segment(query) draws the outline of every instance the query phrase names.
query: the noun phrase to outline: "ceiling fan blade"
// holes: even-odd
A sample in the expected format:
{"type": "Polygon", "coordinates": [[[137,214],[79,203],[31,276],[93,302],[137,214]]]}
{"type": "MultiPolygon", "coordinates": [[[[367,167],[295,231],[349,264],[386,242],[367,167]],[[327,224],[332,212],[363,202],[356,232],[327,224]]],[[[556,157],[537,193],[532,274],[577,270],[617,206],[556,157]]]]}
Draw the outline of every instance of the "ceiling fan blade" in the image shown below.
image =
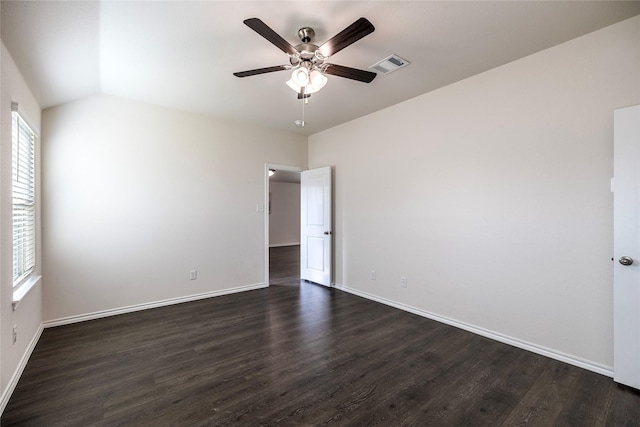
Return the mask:
{"type": "Polygon", "coordinates": [[[318,49],[324,57],[328,57],[334,54],[364,37],[373,32],[376,28],[367,19],[362,17],[357,20],[339,33],[331,39],[326,42],[318,49]]]}
{"type": "Polygon", "coordinates": [[[295,48],[261,20],[257,18],[251,18],[244,20],[245,24],[277,47],[284,52],[290,55],[294,55],[298,54],[295,48]]]}
{"type": "Polygon", "coordinates": [[[363,82],[370,83],[377,75],[376,73],[364,70],[352,68],[344,66],[333,64],[323,64],[327,67],[323,72],[326,74],[342,77],[363,82]]]}
{"type": "Polygon", "coordinates": [[[232,73],[238,77],[245,77],[257,75],[267,73],[286,70],[291,66],[281,65],[279,66],[275,66],[257,69],[238,72],[232,73]]]}

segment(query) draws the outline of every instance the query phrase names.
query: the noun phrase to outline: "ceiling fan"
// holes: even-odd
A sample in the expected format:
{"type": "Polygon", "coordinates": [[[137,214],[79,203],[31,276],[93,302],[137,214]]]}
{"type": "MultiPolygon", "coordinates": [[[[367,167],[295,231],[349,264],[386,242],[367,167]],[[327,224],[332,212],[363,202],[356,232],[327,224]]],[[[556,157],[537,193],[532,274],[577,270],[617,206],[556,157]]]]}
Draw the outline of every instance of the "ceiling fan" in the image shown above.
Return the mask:
{"type": "Polygon", "coordinates": [[[289,56],[289,64],[256,69],[233,73],[238,77],[245,77],[278,71],[293,70],[292,78],[286,83],[294,90],[298,92],[298,99],[306,98],[323,87],[327,81],[325,74],[332,75],[368,83],[376,77],[376,73],[325,62],[329,57],[373,32],[376,28],[365,18],[360,18],[320,46],[311,43],[315,33],[313,29],[309,27],[299,28],[298,35],[302,43],[294,46],[285,40],[261,20],[257,18],[244,19],[245,24],[277,47],[289,56]]]}

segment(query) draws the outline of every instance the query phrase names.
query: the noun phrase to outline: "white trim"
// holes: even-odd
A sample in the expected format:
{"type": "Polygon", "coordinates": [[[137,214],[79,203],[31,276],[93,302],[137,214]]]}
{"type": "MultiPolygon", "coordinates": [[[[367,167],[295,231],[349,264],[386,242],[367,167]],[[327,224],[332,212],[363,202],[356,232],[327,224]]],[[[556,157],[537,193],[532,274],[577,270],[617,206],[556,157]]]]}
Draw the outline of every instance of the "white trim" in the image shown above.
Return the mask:
{"type": "Polygon", "coordinates": [[[158,301],[154,302],[140,304],[119,308],[106,310],[80,315],[45,321],[43,324],[44,328],[48,328],[107,317],[171,305],[225,295],[264,288],[268,286],[264,282],[257,284],[241,286],[217,291],[214,291],[158,301]]]}
{"type": "Polygon", "coordinates": [[[299,246],[300,244],[300,242],[295,243],[295,242],[293,243],[289,243],[273,244],[269,244],[270,249],[271,248],[278,247],[295,246],[299,246]]]}
{"type": "Polygon", "coordinates": [[[0,400],[0,415],[3,413],[16,387],[21,376],[22,375],[30,357],[34,350],[41,336],[44,329],[43,324],[41,324],[26,350],[11,378],[6,387],[3,391],[0,400]]]}
{"type": "Polygon", "coordinates": [[[12,301],[12,308],[14,312],[21,301],[29,292],[36,285],[41,281],[42,275],[32,275],[19,285],[14,287],[12,301]]]}
{"type": "Polygon", "coordinates": [[[511,337],[489,330],[426,311],[349,287],[348,286],[336,284],[334,288],[371,300],[433,320],[500,342],[569,364],[613,378],[613,369],[609,367],[592,362],[551,349],[511,337]]]}

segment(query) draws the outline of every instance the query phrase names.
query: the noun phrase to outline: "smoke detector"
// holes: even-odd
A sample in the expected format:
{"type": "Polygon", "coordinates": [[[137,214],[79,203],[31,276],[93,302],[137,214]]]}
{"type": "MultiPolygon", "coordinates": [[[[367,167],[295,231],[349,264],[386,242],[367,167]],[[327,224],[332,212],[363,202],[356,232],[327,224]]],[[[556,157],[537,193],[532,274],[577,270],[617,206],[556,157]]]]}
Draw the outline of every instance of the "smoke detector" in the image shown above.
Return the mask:
{"type": "Polygon", "coordinates": [[[410,62],[394,54],[393,54],[385,58],[384,59],[369,67],[369,69],[375,70],[385,75],[395,71],[406,66],[410,64],[410,62]]]}

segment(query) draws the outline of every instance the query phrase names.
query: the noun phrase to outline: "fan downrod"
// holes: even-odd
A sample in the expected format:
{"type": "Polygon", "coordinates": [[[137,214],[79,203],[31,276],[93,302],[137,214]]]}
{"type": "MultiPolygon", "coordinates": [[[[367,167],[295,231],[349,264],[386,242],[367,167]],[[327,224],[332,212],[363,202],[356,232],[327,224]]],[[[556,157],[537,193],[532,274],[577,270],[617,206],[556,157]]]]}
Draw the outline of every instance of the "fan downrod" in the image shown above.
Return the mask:
{"type": "Polygon", "coordinates": [[[315,35],[315,31],[312,28],[308,27],[303,27],[298,30],[298,35],[302,42],[304,43],[308,43],[312,40],[315,35]]]}

